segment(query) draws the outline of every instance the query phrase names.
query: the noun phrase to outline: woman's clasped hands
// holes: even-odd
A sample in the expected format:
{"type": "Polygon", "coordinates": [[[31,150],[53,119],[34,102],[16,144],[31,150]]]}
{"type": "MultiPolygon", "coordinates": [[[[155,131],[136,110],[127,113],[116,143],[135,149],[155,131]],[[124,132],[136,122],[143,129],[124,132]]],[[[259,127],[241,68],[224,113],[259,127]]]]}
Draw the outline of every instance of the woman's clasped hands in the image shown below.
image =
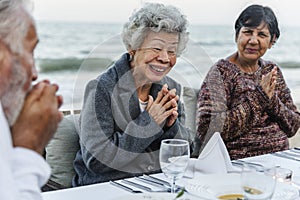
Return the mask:
{"type": "Polygon", "coordinates": [[[277,77],[277,67],[274,67],[271,72],[270,71],[267,75],[263,75],[261,80],[260,85],[261,86],[263,90],[269,98],[270,99],[272,98],[275,92],[276,81],[277,77]]]}
{"type": "Polygon", "coordinates": [[[179,99],[179,97],[176,93],[176,89],[173,89],[169,90],[167,84],[164,84],[162,88],[157,97],[154,101],[153,98],[150,94],[149,96],[148,105],[146,109],[150,115],[156,122],[159,125],[163,127],[164,126],[169,127],[173,125],[176,120],[178,116],[178,111],[177,113],[178,108],[178,104],[177,103],[179,99]]]}

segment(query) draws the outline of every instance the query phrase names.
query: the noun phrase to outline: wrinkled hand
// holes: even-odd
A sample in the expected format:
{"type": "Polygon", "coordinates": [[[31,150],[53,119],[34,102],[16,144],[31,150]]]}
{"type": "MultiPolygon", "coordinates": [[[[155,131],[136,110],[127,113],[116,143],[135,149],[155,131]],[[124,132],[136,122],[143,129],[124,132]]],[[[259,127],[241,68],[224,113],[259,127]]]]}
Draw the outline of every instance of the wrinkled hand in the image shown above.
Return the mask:
{"type": "Polygon", "coordinates": [[[168,90],[167,85],[164,85],[158,95],[154,102],[152,95],[151,97],[149,94],[149,99],[147,108],[146,109],[148,112],[156,122],[158,125],[163,126],[165,122],[167,127],[171,126],[176,120],[178,115],[177,111],[178,109],[177,102],[179,98],[176,94],[176,89],[168,90]]]}
{"type": "Polygon", "coordinates": [[[277,77],[277,67],[274,67],[271,72],[270,71],[267,75],[263,75],[260,84],[263,90],[267,95],[269,98],[270,99],[272,98],[275,92],[276,81],[277,77]]]}
{"type": "Polygon", "coordinates": [[[18,146],[23,147],[34,150],[39,153],[43,153],[45,147],[55,132],[58,126],[58,123],[62,120],[63,114],[57,109],[62,105],[63,101],[62,96],[56,94],[58,87],[56,84],[52,84],[48,81],[43,81],[36,84],[28,94],[26,98],[22,109],[15,123],[11,128],[12,133],[12,137],[14,146],[18,146]]]}
{"type": "Polygon", "coordinates": [[[176,95],[176,89],[173,89],[169,91],[170,99],[172,101],[172,105],[173,109],[175,109],[169,117],[167,118],[166,125],[168,127],[172,126],[178,117],[178,105],[177,103],[179,99],[179,97],[180,96],[176,95]]]}

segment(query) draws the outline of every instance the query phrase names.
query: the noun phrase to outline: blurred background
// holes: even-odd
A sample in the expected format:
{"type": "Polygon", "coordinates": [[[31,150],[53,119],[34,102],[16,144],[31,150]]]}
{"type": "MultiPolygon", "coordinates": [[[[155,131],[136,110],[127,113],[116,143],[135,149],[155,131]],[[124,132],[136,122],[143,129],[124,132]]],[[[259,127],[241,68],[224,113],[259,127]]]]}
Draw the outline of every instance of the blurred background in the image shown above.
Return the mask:
{"type": "Polygon", "coordinates": [[[300,107],[300,21],[300,14],[296,5],[297,1],[291,0],[262,0],[258,1],[238,0],[228,0],[224,1],[214,0],[171,0],[151,1],[131,0],[127,1],[111,0],[107,1],[89,0],[82,1],[74,0],[33,0],[33,14],[36,20],[40,41],[35,51],[36,65],[39,71],[39,80],[47,78],[60,85],[59,93],[63,95],[64,99],[63,109],[81,109],[82,99],[85,85],[91,78],[95,78],[125,51],[120,36],[123,24],[127,21],[132,12],[146,2],[159,2],[176,6],[186,15],[189,22],[190,41],[185,53],[180,57],[171,75],[185,85],[190,87],[199,88],[204,77],[210,66],[220,58],[225,58],[236,50],[234,39],[234,23],[237,17],[246,6],[255,3],[270,6],[277,16],[281,31],[281,35],[277,43],[267,53],[264,57],[278,63],[282,70],[295,102],[300,107]]]}

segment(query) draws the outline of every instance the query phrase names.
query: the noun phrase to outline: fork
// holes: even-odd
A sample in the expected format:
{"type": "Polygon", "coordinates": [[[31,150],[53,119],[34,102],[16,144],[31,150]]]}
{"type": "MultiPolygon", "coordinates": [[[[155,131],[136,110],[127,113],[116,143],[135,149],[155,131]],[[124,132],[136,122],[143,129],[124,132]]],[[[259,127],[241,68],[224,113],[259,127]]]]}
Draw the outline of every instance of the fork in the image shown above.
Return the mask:
{"type": "Polygon", "coordinates": [[[139,190],[135,190],[131,188],[120,183],[114,181],[110,181],[110,185],[111,184],[115,186],[123,189],[132,193],[141,193],[143,192],[139,190]]]}
{"type": "Polygon", "coordinates": [[[138,188],[149,192],[168,192],[169,189],[168,188],[164,188],[156,189],[148,187],[138,183],[127,180],[123,180],[121,181],[127,184],[138,188]]]}
{"type": "MultiPolygon", "coordinates": [[[[149,175],[148,175],[145,174],[141,177],[149,181],[151,181],[164,186],[165,187],[171,189],[171,184],[168,182],[159,178],[149,175]]],[[[186,189],[184,187],[177,185],[175,185],[176,189],[176,191],[184,190],[186,193],[186,189]]]]}
{"type": "Polygon", "coordinates": [[[156,181],[149,179],[148,179],[144,177],[135,177],[135,179],[144,183],[155,186],[156,187],[163,188],[163,189],[167,191],[165,192],[171,192],[171,188],[168,186],[162,183],[160,183],[156,181]]]}

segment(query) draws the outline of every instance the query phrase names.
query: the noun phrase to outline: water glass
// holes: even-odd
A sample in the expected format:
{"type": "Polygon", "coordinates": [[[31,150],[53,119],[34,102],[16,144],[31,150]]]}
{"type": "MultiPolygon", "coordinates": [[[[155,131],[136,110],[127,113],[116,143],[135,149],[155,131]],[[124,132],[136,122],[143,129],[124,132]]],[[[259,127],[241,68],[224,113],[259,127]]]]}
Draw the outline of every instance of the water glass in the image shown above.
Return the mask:
{"type": "Polygon", "coordinates": [[[180,139],[164,139],[166,140],[162,140],[160,150],[159,156],[160,166],[162,171],[168,178],[172,180],[172,183],[171,192],[175,194],[176,188],[175,180],[181,179],[188,165],[189,160],[190,156],[190,149],[188,141],[180,139]]]}
{"type": "Polygon", "coordinates": [[[291,169],[281,167],[277,167],[276,170],[276,177],[277,181],[281,182],[288,183],[290,184],[292,180],[292,176],[293,174],[292,170],[289,170],[291,169]]]}
{"type": "Polygon", "coordinates": [[[241,178],[241,182],[242,186],[243,194],[247,200],[269,200],[272,198],[274,191],[276,183],[276,167],[268,168],[266,168],[262,166],[255,166],[244,163],[241,178]]]}

